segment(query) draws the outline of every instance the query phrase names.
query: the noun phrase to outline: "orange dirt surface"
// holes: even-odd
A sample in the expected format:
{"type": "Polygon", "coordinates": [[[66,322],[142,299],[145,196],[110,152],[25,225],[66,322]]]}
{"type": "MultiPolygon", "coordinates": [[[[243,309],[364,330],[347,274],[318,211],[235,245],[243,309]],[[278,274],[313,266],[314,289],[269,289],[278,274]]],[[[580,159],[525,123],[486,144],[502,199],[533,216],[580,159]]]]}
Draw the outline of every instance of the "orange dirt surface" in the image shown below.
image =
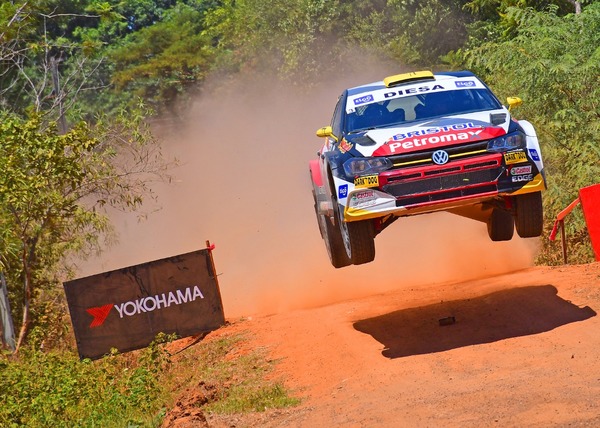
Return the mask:
{"type": "Polygon", "coordinates": [[[600,319],[596,315],[600,307],[600,263],[560,267],[535,267],[508,274],[459,283],[402,288],[400,279],[398,290],[317,308],[292,311],[269,316],[257,316],[234,322],[208,336],[205,340],[242,331],[250,342],[246,346],[268,348],[271,358],[277,361],[275,376],[302,402],[295,408],[231,417],[208,416],[199,426],[224,427],[478,427],[487,426],[512,427],[600,427],[600,319]]]}

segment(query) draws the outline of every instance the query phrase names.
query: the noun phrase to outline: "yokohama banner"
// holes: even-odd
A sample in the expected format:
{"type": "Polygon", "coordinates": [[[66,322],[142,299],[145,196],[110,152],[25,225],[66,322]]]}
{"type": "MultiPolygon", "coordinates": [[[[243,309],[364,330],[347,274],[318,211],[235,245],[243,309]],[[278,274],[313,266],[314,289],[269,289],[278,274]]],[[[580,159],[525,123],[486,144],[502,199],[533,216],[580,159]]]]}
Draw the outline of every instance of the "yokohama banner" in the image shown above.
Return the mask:
{"type": "Polygon", "coordinates": [[[97,359],[110,352],[111,348],[115,348],[121,353],[145,347],[153,341],[158,333],[175,334],[180,338],[214,330],[225,324],[224,314],[210,248],[70,281],[63,284],[66,295],[79,353],[81,358],[97,359]]]}

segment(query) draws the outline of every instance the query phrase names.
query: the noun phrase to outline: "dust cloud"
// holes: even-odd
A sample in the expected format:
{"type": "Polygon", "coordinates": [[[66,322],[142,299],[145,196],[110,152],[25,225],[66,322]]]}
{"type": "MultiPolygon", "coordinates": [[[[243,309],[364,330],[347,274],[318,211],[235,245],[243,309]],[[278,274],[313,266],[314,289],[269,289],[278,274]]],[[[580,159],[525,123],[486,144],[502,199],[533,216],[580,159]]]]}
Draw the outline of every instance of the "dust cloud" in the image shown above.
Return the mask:
{"type": "Polygon", "coordinates": [[[156,186],[161,209],[140,223],[135,214],[113,216],[120,241],[95,260],[81,265],[81,277],[204,248],[207,239],[216,245],[214,255],[226,316],[232,318],[257,314],[268,314],[322,305],[401,288],[469,280],[517,270],[532,266],[538,241],[515,238],[511,242],[491,243],[484,224],[445,213],[438,213],[400,219],[376,238],[376,260],[370,264],[334,269],[329,263],[314,213],[307,162],[314,157],[321,144],[314,131],[329,123],[337,97],[345,87],[382,79],[386,75],[404,71],[396,69],[372,69],[351,77],[335,79],[308,87],[276,82],[267,78],[241,78],[202,96],[191,109],[189,123],[173,127],[166,136],[163,150],[179,158],[182,164],[174,170],[175,183],[156,186]]]}

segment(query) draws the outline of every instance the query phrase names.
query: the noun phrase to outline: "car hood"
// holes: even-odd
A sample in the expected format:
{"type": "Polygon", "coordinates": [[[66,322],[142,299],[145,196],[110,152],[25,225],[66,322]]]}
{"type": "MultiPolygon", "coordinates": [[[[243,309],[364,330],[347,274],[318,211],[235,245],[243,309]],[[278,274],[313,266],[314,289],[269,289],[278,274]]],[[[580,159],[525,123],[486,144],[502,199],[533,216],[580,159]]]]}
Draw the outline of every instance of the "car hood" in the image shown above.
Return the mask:
{"type": "Polygon", "coordinates": [[[404,154],[422,150],[434,149],[492,139],[507,134],[510,118],[506,110],[491,111],[458,116],[432,119],[424,121],[412,122],[398,126],[370,130],[349,140],[355,144],[355,149],[363,156],[391,156],[404,154]],[[497,115],[494,120],[495,124],[491,124],[491,116],[497,115]]]}

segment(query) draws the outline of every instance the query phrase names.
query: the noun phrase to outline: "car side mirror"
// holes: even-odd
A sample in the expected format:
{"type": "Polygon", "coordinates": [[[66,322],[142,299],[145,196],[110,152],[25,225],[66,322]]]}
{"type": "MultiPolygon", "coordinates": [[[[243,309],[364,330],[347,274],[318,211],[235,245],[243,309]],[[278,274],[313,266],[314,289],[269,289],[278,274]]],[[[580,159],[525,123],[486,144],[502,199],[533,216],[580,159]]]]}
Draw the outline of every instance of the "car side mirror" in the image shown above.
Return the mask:
{"type": "Polygon", "coordinates": [[[507,102],[509,106],[509,111],[513,108],[515,108],[521,105],[522,104],[522,100],[518,97],[507,97],[507,102]]]}
{"type": "Polygon", "coordinates": [[[316,131],[316,135],[323,138],[332,136],[333,135],[333,131],[331,126],[326,126],[321,128],[320,128],[316,131]]]}

